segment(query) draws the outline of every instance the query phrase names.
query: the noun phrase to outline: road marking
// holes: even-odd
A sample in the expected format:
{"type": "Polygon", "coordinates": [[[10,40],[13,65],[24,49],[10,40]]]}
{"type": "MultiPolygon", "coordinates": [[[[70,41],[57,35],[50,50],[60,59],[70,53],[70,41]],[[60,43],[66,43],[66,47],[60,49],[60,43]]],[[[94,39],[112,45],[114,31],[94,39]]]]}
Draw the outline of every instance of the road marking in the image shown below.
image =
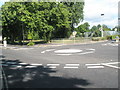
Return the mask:
{"type": "Polygon", "coordinates": [[[17,66],[17,68],[21,68],[23,66],[17,66]]]}
{"type": "Polygon", "coordinates": [[[93,51],[89,52],[80,53],[78,54],[82,55],[90,53],[95,53],[93,51]]]}
{"type": "Polygon", "coordinates": [[[79,64],[66,64],[66,66],[79,66],[79,64]]]}
{"type": "Polygon", "coordinates": [[[101,63],[104,64],[119,64],[120,62],[112,62],[110,63],[101,63]]]}
{"type": "Polygon", "coordinates": [[[96,65],[94,66],[100,65],[102,64],[84,64],[87,66],[91,66],[94,65],[92,66],[96,65]]]}
{"type": "Polygon", "coordinates": [[[112,65],[102,63],[104,64],[101,65],[107,66],[113,68],[120,69],[120,67],[119,67],[112,65]]]}
{"type": "Polygon", "coordinates": [[[29,65],[37,66],[41,66],[43,64],[31,64],[29,65]]]}
{"type": "Polygon", "coordinates": [[[104,66],[89,66],[86,68],[104,68],[104,66]]]}
{"type": "Polygon", "coordinates": [[[45,53],[45,51],[40,52],[43,53],[45,53]]]}
{"type": "Polygon", "coordinates": [[[24,68],[36,68],[36,66],[27,66],[24,68]]]}
{"type": "Polygon", "coordinates": [[[78,66],[80,65],[78,64],[65,64],[64,68],[74,68],[75,69],[76,68],[80,68],[78,66]]]}
{"type": "Polygon", "coordinates": [[[18,64],[24,65],[28,64],[26,63],[20,63],[18,64]]]}
{"type": "Polygon", "coordinates": [[[73,54],[55,54],[58,55],[69,56],[73,54]]]}
{"type": "Polygon", "coordinates": [[[61,49],[63,50],[59,50],[53,51],[56,53],[78,53],[83,51],[79,49],[61,49]]]}
{"type": "Polygon", "coordinates": [[[48,68],[57,68],[55,66],[51,66],[48,68]]]}
{"type": "Polygon", "coordinates": [[[54,51],[56,49],[47,49],[49,50],[45,50],[40,53],[50,52],[48,51],[54,51]]]}
{"type": "Polygon", "coordinates": [[[79,68],[77,67],[70,67],[66,66],[63,68],[79,68]]]}
{"type": "Polygon", "coordinates": [[[95,51],[95,49],[90,48],[92,49],[87,49],[85,50],[90,50],[95,51]]]}
{"type": "Polygon", "coordinates": [[[59,64],[48,64],[46,65],[50,68],[57,68],[57,66],[61,65],[59,64]]]}

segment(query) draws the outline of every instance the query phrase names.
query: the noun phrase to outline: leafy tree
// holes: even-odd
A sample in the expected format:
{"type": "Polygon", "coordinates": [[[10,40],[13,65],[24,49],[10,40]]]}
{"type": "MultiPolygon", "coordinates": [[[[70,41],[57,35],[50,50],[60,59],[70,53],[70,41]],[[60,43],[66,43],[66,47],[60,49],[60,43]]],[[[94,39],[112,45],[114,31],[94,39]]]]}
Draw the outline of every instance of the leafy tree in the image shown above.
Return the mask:
{"type": "Polygon", "coordinates": [[[77,34],[79,36],[80,36],[81,32],[83,37],[85,32],[89,32],[90,31],[89,28],[90,26],[88,22],[84,22],[86,23],[82,24],[76,28],[77,34]]]}
{"type": "MultiPolygon", "coordinates": [[[[7,37],[7,40],[13,43],[14,43],[15,40],[19,40],[19,43],[22,43],[22,40],[27,39],[37,39],[41,38],[45,40],[46,42],[50,41],[51,38],[60,38],[69,37],[72,31],[71,26],[71,24],[73,29],[73,25],[75,22],[76,24],[83,20],[83,4],[81,3],[72,4],[74,3],[68,3],[71,5],[67,5],[65,2],[57,4],[54,2],[24,2],[24,0],[21,2],[9,2],[5,3],[2,7],[2,17],[3,33],[3,37],[7,37]]],[[[15,0],[10,0],[13,1],[15,0]]]]}
{"type": "Polygon", "coordinates": [[[106,31],[110,31],[111,29],[107,27],[108,26],[104,24],[103,26],[103,30],[106,31]]]}

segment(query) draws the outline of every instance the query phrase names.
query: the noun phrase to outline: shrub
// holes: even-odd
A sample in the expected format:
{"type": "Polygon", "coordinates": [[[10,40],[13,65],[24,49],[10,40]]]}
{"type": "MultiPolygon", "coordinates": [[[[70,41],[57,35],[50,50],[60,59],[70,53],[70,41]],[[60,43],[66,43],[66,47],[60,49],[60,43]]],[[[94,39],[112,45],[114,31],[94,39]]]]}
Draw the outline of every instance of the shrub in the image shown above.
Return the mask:
{"type": "Polygon", "coordinates": [[[93,36],[92,41],[98,41],[101,40],[97,37],[94,37],[93,36]]]}
{"type": "Polygon", "coordinates": [[[108,35],[110,36],[106,36],[107,40],[112,40],[116,38],[116,36],[119,36],[120,38],[120,35],[108,35]]]}
{"type": "Polygon", "coordinates": [[[94,37],[93,36],[92,41],[95,41],[106,40],[106,37],[94,37]]]}
{"type": "Polygon", "coordinates": [[[35,43],[31,41],[26,45],[31,46],[35,45],[35,43]]]}

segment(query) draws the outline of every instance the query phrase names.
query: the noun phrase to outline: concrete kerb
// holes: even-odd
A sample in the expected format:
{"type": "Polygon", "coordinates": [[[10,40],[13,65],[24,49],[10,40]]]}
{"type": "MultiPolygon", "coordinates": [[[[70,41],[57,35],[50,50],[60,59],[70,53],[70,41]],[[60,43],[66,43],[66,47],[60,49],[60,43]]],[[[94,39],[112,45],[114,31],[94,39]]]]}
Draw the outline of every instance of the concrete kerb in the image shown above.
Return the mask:
{"type": "Polygon", "coordinates": [[[108,41],[109,40],[106,40],[102,41],[94,41],[82,43],[68,44],[51,44],[53,43],[49,44],[43,44],[31,46],[25,46],[27,45],[22,46],[14,45],[15,46],[9,45],[6,47],[5,48],[2,44],[2,48],[1,46],[0,48],[7,49],[15,49],[24,48],[28,48],[41,47],[56,47],[60,46],[73,45],[77,45],[90,44],[94,43],[93,44],[95,43],[99,43],[108,41]]]}

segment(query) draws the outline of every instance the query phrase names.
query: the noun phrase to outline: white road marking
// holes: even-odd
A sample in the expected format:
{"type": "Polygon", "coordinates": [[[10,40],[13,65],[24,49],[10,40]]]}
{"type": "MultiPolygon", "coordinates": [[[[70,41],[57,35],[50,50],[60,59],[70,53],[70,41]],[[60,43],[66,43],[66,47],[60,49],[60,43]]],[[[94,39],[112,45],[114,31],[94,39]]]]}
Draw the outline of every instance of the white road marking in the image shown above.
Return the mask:
{"type": "Polygon", "coordinates": [[[92,53],[95,53],[92,51],[90,52],[78,53],[81,55],[92,53]]]}
{"type": "Polygon", "coordinates": [[[57,68],[57,66],[61,65],[59,64],[48,64],[46,65],[50,68],[57,68]]]}
{"type": "Polygon", "coordinates": [[[43,53],[45,53],[45,51],[40,52],[43,53]]]}
{"type": "Polygon", "coordinates": [[[47,52],[55,50],[56,49],[50,49],[46,50],[45,50],[40,53],[45,53],[47,51],[47,52]]]}
{"type": "Polygon", "coordinates": [[[104,66],[89,66],[86,68],[104,68],[104,66]]]}
{"type": "Polygon", "coordinates": [[[36,66],[27,66],[24,68],[36,68],[36,66]]]}
{"type": "Polygon", "coordinates": [[[108,45],[113,46],[118,46],[118,44],[106,43],[108,44],[101,44],[104,46],[108,45]]]}
{"type": "Polygon", "coordinates": [[[78,53],[83,51],[79,49],[61,49],[63,50],[59,50],[53,51],[56,53],[78,53]]]}
{"type": "Polygon", "coordinates": [[[109,63],[100,63],[103,64],[116,64],[120,63],[120,62],[113,62],[109,63]]]}
{"type": "Polygon", "coordinates": [[[48,68],[57,68],[55,66],[51,66],[48,68]]]}
{"type": "Polygon", "coordinates": [[[79,68],[77,67],[70,67],[66,66],[63,68],[79,68]]]}
{"type": "Polygon", "coordinates": [[[87,49],[85,50],[90,50],[95,51],[95,49],[90,48],[92,49],[87,49]]]}
{"type": "Polygon", "coordinates": [[[62,56],[69,56],[73,54],[55,54],[58,55],[62,55],[60,56],[64,55],[62,56]]]}
{"type": "Polygon", "coordinates": [[[66,64],[66,66],[79,66],[79,64],[66,64]]]}
{"type": "Polygon", "coordinates": [[[119,67],[112,65],[107,64],[103,64],[101,65],[107,66],[113,68],[120,69],[120,67],[119,67]]]}
{"type": "Polygon", "coordinates": [[[93,66],[91,65],[95,66],[93,65],[97,66],[98,65],[102,65],[100,64],[85,64],[85,66],[93,66]]]}
{"type": "Polygon", "coordinates": [[[44,51],[49,51],[47,52],[52,51],[56,49],[54,49],[49,49],[44,51]]]}
{"type": "Polygon", "coordinates": [[[31,64],[29,65],[37,66],[41,66],[43,64],[31,64]]]}
{"type": "Polygon", "coordinates": [[[24,65],[28,64],[26,63],[20,63],[18,64],[24,65]]]}
{"type": "Polygon", "coordinates": [[[21,68],[23,66],[16,66],[17,68],[21,68]]]}

